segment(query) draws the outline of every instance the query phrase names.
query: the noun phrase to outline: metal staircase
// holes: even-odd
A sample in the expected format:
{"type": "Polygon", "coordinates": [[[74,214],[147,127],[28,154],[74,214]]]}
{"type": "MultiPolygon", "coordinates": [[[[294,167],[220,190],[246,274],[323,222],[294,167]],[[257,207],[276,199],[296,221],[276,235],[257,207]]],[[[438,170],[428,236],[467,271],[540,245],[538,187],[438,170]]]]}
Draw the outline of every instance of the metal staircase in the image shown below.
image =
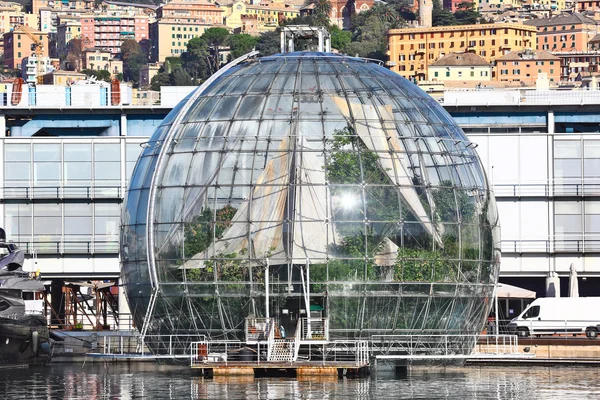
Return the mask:
{"type": "Polygon", "coordinates": [[[296,356],[295,341],[291,340],[281,339],[274,339],[270,344],[269,348],[268,357],[268,362],[290,362],[295,361],[296,356]]]}

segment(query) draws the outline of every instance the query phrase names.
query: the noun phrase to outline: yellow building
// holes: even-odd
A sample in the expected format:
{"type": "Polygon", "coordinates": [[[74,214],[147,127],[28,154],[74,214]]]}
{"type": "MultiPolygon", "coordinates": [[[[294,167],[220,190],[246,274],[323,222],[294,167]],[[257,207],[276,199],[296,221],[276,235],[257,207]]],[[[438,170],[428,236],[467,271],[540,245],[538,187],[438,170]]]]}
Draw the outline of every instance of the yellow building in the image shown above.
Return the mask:
{"type": "Polygon", "coordinates": [[[515,24],[482,24],[478,25],[449,26],[425,28],[407,28],[390,30],[388,36],[388,52],[390,69],[407,78],[412,78],[418,81],[432,79],[428,75],[428,66],[435,61],[447,54],[454,52],[472,52],[484,58],[489,62],[511,51],[534,47],[536,43],[536,28],[515,24]]]}
{"type": "Polygon", "coordinates": [[[150,54],[152,62],[164,62],[165,58],[174,56],[179,57],[183,52],[187,51],[187,44],[190,39],[201,36],[205,30],[213,26],[221,26],[223,19],[223,11],[215,4],[200,0],[173,0],[157,9],[157,21],[150,25],[150,54]]]}
{"type": "Polygon", "coordinates": [[[264,2],[256,5],[248,4],[241,0],[220,7],[224,12],[224,23],[228,28],[235,29],[242,28],[243,24],[242,17],[249,17],[256,20],[258,31],[262,32],[275,29],[279,26],[279,22],[285,19],[292,19],[300,15],[300,9],[288,4],[275,2],[267,3],[264,2]]]}
{"type": "Polygon", "coordinates": [[[492,77],[492,64],[482,57],[472,53],[450,53],[429,65],[428,70],[428,76],[434,81],[471,81],[484,82],[491,81],[492,77]]]}
{"type": "Polygon", "coordinates": [[[23,5],[15,3],[4,2],[0,4],[0,33],[8,32],[16,25],[26,25],[36,29],[39,25],[38,15],[34,14],[29,14],[23,11],[23,5]]]}
{"type": "MultiPolygon", "coordinates": [[[[525,7],[534,10],[547,10],[558,11],[565,10],[571,6],[567,6],[567,0],[523,0],[522,4],[525,7]]],[[[572,1],[568,1],[569,5],[573,2],[572,1]]]]}
{"type": "Polygon", "coordinates": [[[486,12],[502,10],[509,9],[515,9],[519,8],[523,2],[522,0],[473,0],[474,10],[481,12],[486,12]]]}

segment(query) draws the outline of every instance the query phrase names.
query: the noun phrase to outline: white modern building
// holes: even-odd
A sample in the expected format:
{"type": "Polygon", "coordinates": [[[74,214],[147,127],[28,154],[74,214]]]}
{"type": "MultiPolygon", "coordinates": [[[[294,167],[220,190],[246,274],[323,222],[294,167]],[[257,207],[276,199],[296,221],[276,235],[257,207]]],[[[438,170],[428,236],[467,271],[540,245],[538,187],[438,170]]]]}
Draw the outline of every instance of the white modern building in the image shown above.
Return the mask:
{"type": "MultiPolygon", "coordinates": [[[[500,281],[536,291],[539,296],[545,296],[552,283],[565,297],[571,263],[577,269],[582,297],[600,294],[600,91],[563,91],[487,90],[445,92],[442,103],[477,146],[478,152],[494,188],[501,220],[502,248],[500,281]]],[[[120,210],[127,184],[140,152],[161,119],[194,88],[162,87],[162,103],[143,106],[126,105],[85,107],[76,102],[55,106],[38,98],[38,107],[28,102],[26,95],[18,107],[0,106],[0,165],[2,225],[10,238],[28,251],[28,270],[40,270],[44,279],[119,279],[118,234],[120,210]]],[[[48,89],[47,96],[62,97],[63,92],[53,94],[48,89]]]]}

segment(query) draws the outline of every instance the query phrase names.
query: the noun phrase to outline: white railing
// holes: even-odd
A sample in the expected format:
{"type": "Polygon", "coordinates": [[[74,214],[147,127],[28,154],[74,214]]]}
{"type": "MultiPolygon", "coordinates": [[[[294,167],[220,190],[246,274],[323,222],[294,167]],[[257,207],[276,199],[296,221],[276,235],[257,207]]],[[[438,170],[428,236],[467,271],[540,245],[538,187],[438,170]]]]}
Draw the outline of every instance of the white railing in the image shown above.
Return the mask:
{"type": "MultiPolygon", "coordinates": [[[[526,89],[520,90],[510,89],[506,90],[494,89],[490,87],[489,89],[447,90],[445,90],[443,100],[439,101],[445,106],[463,106],[467,105],[480,106],[484,106],[497,105],[501,106],[520,105],[595,105],[600,104],[600,90],[538,90],[526,89]]],[[[489,82],[490,86],[493,86],[493,82],[489,82]]]]}
{"type": "Polygon", "coordinates": [[[518,339],[513,335],[482,335],[478,334],[462,335],[455,335],[373,335],[371,343],[371,352],[377,359],[467,359],[482,355],[491,356],[519,356],[518,339]]]}
{"type": "Polygon", "coordinates": [[[106,355],[119,355],[134,354],[143,355],[150,352],[151,347],[153,350],[153,356],[158,355],[168,357],[188,357],[190,353],[190,343],[199,339],[205,340],[205,335],[147,335],[143,337],[137,332],[119,332],[118,334],[102,336],[101,354],[106,355]]]}
{"type": "Polygon", "coordinates": [[[472,354],[477,355],[503,355],[518,354],[519,352],[518,337],[514,335],[481,335],[478,340],[472,354]]]}
{"type": "Polygon", "coordinates": [[[301,326],[301,335],[300,340],[329,340],[329,322],[328,318],[300,318],[301,326]]]}

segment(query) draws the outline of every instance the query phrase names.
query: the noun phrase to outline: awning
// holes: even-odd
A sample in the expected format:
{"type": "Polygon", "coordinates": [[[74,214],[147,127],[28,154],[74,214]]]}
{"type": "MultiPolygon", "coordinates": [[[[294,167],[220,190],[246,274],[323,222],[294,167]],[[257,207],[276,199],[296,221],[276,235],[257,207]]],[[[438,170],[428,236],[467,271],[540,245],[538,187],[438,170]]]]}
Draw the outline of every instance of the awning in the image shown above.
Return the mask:
{"type": "Polygon", "coordinates": [[[497,289],[497,298],[520,299],[536,299],[536,292],[532,291],[522,288],[506,284],[499,283],[497,289]]]}

